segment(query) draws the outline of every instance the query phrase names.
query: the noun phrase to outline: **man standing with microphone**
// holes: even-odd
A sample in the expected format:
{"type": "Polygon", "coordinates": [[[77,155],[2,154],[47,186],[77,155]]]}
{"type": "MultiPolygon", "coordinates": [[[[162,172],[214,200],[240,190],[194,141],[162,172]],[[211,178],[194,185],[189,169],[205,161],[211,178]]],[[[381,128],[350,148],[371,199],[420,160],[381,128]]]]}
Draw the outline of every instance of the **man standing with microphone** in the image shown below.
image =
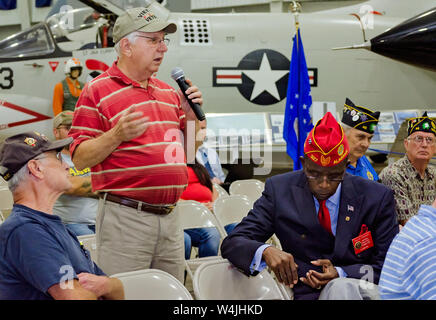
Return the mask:
{"type": "MultiPolygon", "coordinates": [[[[169,85],[151,76],[159,70],[169,41],[164,35],[176,32],[177,26],[159,15],[159,5],[154,3],[146,8],[132,8],[119,17],[114,25],[113,38],[118,56],[112,67],[86,85],[76,106],[72,126],[69,135],[75,139],[70,148],[73,162],[78,169],[91,167],[93,191],[99,192],[100,198],[96,226],[98,261],[102,269],[108,274],[151,268],[161,269],[183,281],[183,261],[184,257],[183,232],[177,215],[173,208],[187,185],[187,171],[182,132],[186,136],[187,122],[197,119],[186,99],[169,85]]],[[[185,93],[192,102],[202,105],[202,93],[187,79],[189,86],[185,93]]]]}

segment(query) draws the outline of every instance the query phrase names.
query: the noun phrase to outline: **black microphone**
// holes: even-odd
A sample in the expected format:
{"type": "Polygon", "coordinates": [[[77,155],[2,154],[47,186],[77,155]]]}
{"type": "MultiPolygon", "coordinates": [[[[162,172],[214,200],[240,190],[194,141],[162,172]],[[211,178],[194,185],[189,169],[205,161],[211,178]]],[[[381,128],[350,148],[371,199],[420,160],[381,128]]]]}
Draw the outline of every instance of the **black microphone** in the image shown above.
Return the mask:
{"type": "Polygon", "coordinates": [[[194,112],[198,120],[203,121],[201,120],[205,120],[205,116],[204,113],[199,104],[195,103],[192,102],[188,97],[186,93],[185,92],[189,87],[188,83],[185,80],[184,72],[181,68],[177,67],[173,69],[171,73],[171,77],[177,82],[181,90],[189,104],[191,108],[194,112]]]}

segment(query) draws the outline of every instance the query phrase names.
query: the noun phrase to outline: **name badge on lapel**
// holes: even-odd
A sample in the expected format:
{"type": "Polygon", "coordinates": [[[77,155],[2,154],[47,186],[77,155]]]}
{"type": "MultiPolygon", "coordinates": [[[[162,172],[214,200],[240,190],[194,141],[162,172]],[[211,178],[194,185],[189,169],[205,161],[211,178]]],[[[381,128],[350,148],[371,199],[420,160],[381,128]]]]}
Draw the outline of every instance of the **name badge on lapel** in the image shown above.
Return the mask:
{"type": "Polygon", "coordinates": [[[371,233],[365,224],[363,224],[361,228],[361,230],[359,236],[353,239],[352,240],[354,250],[356,255],[374,246],[372,238],[371,233]]]}

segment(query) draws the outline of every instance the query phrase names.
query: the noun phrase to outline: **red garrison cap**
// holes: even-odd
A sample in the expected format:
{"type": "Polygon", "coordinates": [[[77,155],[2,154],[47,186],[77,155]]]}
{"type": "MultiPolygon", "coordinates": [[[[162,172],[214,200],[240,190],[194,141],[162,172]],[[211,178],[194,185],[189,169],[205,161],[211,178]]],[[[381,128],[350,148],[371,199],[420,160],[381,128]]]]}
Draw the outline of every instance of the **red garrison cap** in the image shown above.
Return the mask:
{"type": "Polygon", "coordinates": [[[327,112],[323,118],[319,120],[309,134],[305,142],[304,148],[304,152],[312,161],[321,166],[326,167],[335,166],[344,160],[349,153],[349,146],[346,137],[342,128],[330,112],[327,112]]]}

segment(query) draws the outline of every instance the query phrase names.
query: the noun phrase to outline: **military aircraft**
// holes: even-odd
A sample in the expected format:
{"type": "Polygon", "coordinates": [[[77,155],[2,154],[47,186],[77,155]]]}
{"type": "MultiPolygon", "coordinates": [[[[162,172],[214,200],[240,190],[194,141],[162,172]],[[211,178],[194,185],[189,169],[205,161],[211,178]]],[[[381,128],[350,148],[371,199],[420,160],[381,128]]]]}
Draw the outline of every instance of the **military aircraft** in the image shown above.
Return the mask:
{"type": "MultiPolygon", "coordinates": [[[[273,152],[272,165],[290,165],[282,135],[283,119],[293,35],[295,34],[295,14],[270,12],[214,14],[210,13],[181,13],[171,12],[153,0],[118,1],[114,0],[80,0],[89,7],[62,11],[29,29],[0,40],[0,137],[28,130],[37,130],[52,137],[52,98],[54,85],[64,77],[64,64],[71,56],[78,58],[84,67],[81,78],[84,82],[107,69],[116,58],[111,37],[111,29],[116,18],[130,6],[152,6],[178,25],[178,32],[167,36],[171,42],[157,77],[176,87],[176,83],[169,77],[174,67],[181,67],[189,78],[202,90],[205,102],[203,108],[209,120],[208,126],[218,136],[217,145],[232,146],[227,137],[236,134],[238,144],[268,146],[273,152]]],[[[371,39],[411,17],[432,7],[432,1],[417,1],[412,12],[405,0],[386,1],[371,0],[358,2],[341,1],[341,6],[324,1],[319,8],[312,4],[297,15],[307,62],[314,108],[341,110],[346,97],[350,97],[355,103],[381,111],[431,108],[435,100],[436,72],[393,60],[366,50],[332,50],[332,48],[348,46],[371,39]]]]}

